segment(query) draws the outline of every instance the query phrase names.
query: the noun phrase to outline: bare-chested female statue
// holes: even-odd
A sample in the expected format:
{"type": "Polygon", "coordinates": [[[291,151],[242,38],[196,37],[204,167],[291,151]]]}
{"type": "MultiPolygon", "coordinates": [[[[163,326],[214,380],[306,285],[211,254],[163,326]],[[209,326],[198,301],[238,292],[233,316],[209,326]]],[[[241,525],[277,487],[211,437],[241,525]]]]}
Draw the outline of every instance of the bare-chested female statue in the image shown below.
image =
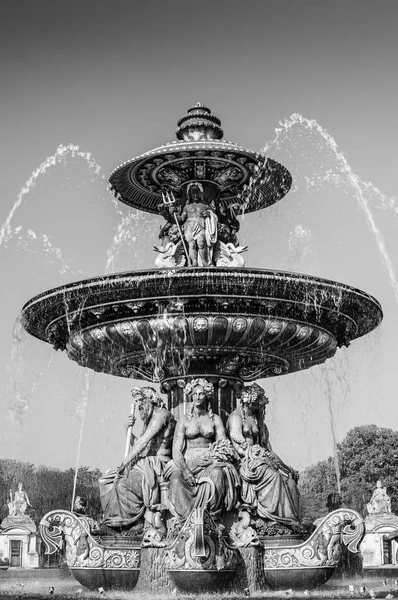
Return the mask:
{"type": "Polygon", "coordinates": [[[232,463],[234,456],[233,448],[227,437],[221,418],[212,412],[211,403],[214,392],[214,386],[202,377],[188,384],[185,389],[186,399],[192,402],[192,407],[188,414],[182,416],[177,422],[173,445],[173,461],[168,465],[166,475],[170,479],[169,500],[169,509],[182,521],[186,520],[194,508],[206,508],[213,516],[219,514],[224,510],[232,510],[238,499],[237,488],[239,484],[239,476],[232,463]]]}
{"type": "MultiPolygon", "coordinates": [[[[144,424],[144,429],[138,439],[133,437],[130,451],[117,470],[108,472],[99,480],[101,501],[104,517],[104,523],[110,527],[120,528],[130,526],[143,516],[146,510],[160,503],[160,493],[159,482],[163,477],[164,468],[170,459],[175,421],[173,416],[164,406],[155,389],[148,387],[133,388],[132,395],[140,417],[144,424]]],[[[127,420],[126,425],[130,428],[134,423],[134,416],[130,415],[127,420]]],[[[148,510],[144,517],[149,516],[148,510]]]]}
{"type": "Polygon", "coordinates": [[[232,412],[227,422],[227,429],[233,444],[241,459],[239,472],[242,480],[241,497],[243,503],[255,508],[259,517],[287,525],[297,525],[299,521],[299,515],[297,483],[297,473],[283,462],[272,450],[270,442],[268,429],[264,421],[265,406],[268,402],[261,387],[254,384],[244,389],[241,394],[240,405],[236,410],[232,412]]]}

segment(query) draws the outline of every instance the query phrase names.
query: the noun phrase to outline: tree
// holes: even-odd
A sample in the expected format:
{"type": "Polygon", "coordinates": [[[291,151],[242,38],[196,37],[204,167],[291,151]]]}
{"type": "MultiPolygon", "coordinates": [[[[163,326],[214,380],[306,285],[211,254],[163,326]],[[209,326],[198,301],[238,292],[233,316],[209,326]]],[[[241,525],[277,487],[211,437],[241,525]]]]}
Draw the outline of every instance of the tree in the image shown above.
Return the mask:
{"type": "MultiPolygon", "coordinates": [[[[32,508],[28,510],[28,514],[38,523],[47,512],[56,509],[70,510],[71,506],[75,473],[74,469],[63,470],[44,466],[36,466],[32,464],[10,459],[0,459],[0,521],[8,515],[9,492],[12,488],[14,492],[20,480],[28,494],[32,508]]],[[[78,471],[77,478],[76,495],[86,496],[88,503],[88,514],[97,520],[101,519],[101,508],[98,485],[98,480],[101,474],[97,469],[91,471],[86,467],[81,467],[78,471]]]]}
{"type": "Polygon", "coordinates": [[[376,485],[377,480],[381,480],[391,498],[392,513],[398,514],[398,432],[388,428],[379,427],[375,425],[366,425],[350,429],[345,438],[338,446],[338,452],[341,475],[341,482],[344,505],[348,506],[364,515],[366,514],[366,504],[369,500],[376,485]]]}
{"type": "MultiPolygon", "coordinates": [[[[350,430],[342,442],[338,446],[338,461],[339,465],[342,499],[342,505],[358,511],[362,516],[366,516],[366,506],[379,479],[386,488],[391,498],[392,513],[398,514],[398,432],[391,429],[379,427],[375,425],[357,426],[350,430]]],[[[327,513],[326,503],[329,494],[337,491],[337,480],[335,472],[333,459],[331,457],[305,469],[300,475],[299,485],[300,495],[300,509],[301,517],[304,522],[311,522],[327,513]]]]}
{"type": "Polygon", "coordinates": [[[327,460],[321,461],[314,465],[306,468],[300,475],[299,481],[300,503],[300,518],[304,525],[310,524],[316,519],[327,514],[327,502],[328,496],[336,490],[336,474],[333,459],[329,457],[327,460]]]}

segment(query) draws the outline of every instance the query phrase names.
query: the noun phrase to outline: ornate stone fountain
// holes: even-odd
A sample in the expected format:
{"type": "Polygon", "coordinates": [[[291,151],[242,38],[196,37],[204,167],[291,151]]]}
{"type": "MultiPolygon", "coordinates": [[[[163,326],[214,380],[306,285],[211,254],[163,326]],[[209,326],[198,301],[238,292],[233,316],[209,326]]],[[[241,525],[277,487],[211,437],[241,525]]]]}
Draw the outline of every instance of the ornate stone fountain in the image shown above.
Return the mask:
{"type": "Polygon", "coordinates": [[[329,578],[338,562],[342,542],[355,552],[364,532],[362,517],[347,508],[328,514],[309,539],[303,541],[298,515],[297,474],[272,451],[264,411],[268,400],[254,380],[288,373],[318,365],[335,354],[336,349],[373,330],[383,319],[379,302],[364,292],[338,283],[306,275],[246,268],[238,235],[240,214],[261,210],[283,198],[291,187],[291,175],[276,161],[224,140],[220,122],[207,108],[198,103],[178,122],[177,140],[148,152],[119,166],[110,177],[110,188],[117,199],[133,207],[164,216],[154,269],[110,275],[75,283],[40,294],[24,306],[21,319],[28,332],[64,351],[78,364],[108,374],[160,383],[161,392],[168,395],[165,404],[153,387],[133,388],[134,409],[129,421],[130,433],[138,411],[145,425],[143,435],[133,443],[128,442],[126,458],[117,470],[104,475],[99,482],[105,522],[100,526],[79,512],[53,511],[44,517],[40,530],[50,552],[55,551],[63,535],[67,541],[68,563],[82,584],[132,587],[136,584],[159,589],[185,588],[245,587],[317,585],[329,578]]]}

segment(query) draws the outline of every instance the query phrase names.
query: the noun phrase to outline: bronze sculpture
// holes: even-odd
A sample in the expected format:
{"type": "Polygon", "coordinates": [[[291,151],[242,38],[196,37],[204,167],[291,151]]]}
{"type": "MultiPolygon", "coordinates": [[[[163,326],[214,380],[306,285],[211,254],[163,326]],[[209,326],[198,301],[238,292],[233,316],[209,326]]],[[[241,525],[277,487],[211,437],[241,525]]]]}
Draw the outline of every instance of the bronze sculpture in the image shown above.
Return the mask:
{"type": "Polygon", "coordinates": [[[198,378],[187,384],[185,391],[187,400],[192,402],[192,406],[188,414],[182,416],[177,422],[173,445],[173,462],[168,466],[166,476],[170,481],[169,501],[172,512],[181,520],[186,520],[195,508],[206,508],[213,516],[218,515],[224,510],[231,511],[237,501],[237,487],[239,483],[239,477],[233,463],[233,451],[220,417],[213,412],[211,404],[214,390],[213,385],[203,378],[198,378]]]}
{"type": "Polygon", "coordinates": [[[241,485],[241,497],[244,504],[254,507],[259,517],[286,525],[299,525],[298,493],[297,488],[297,474],[292,468],[287,466],[272,450],[269,439],[269,432],[264,420],[265,408],[268,401],[260,387],[255,384],[256,388],[250,386],[241,392],[240,405],[236,410],[232,412],[227,422],[227,429],[233,444],[241,460],[239,472],[242,480],[241,485]]]}
{"type": "MultiPolygon", "coordinates": [[[[104,522],[107,526],[120,528],[130,526],[137,521],[145,514],[147,521],[151,522],[153,515],[149,509],[154,506],[159,504],[161,499],[159,484],[163,476],[164,467],[171,458],[171,447],[175,421],[170,412],[165,408],[156,391],[150,387],[133,388],[132,393],[139,414],[144,424],[144,430],[138,439],[134,439],[130,451],[117,470],[108,472],[99,480],[101,500],[104,516],[104,522]]],[[[135,417],[131,415],[126,422],[128,427],[133,425],[135,417]]]]}

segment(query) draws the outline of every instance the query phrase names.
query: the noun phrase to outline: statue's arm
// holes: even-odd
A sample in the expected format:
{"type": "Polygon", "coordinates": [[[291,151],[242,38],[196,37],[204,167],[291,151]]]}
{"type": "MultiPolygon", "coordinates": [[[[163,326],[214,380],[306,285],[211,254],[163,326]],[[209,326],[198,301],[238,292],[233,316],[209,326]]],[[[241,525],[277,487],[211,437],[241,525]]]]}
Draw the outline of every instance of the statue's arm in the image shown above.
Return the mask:
{"type": "Polygon", "coordinates": [[[225,429],[221,419],[218,415],[214,415],[215,438],[215,440],[220,440],[227,439],[227,437],[225,429]]]}
{"type": "Polygon", "coordinates": [[[227,425],[230,438],[236,450],[240,456],[244,456],[247,445],[247,443],[242,433],[242,420],[240,415],[235,414],[231,414],[228,420],[227,425]]]}
{"type": "Polygon", "coordinates": [[[172,452],[173,460],[177,467],[183,471],[190,471],[186,463],[183,453],[185,442],[185,422],[184,418],[180,418],[177,422],[176,425],[173,438],[173,447],[172,452]]]}
{"type": "Polygon", "coordinates": [[[173,206],[169,208],[169,209],[171,217],[177,220],[179,224],[183,224],[186,220],[188,216],[185,206],[181,213],[180,211],[179,213],[180,208],[179,206],[175,207],[176,206],[173,206]]]}
{"type": "Polygon", "coordinates": [[[127,456],[123,461],[118,470],[121,471],[133,461],[139,457],[141,453],[154,437],[158,435],[166,424],[166,415],[162,412],[153,415],[145,431],[139,438],[135,440],[133,445],[127,456]]]}
{"type": "Polygon", "coordinates": [[[270,453],[277,463],[277,468],[289,475],[290,474],[294,475],[295,474],[295,470],[291,467],[286,464],[272,449],[270,444],[268,444],[268,449],[270,453]]]}
{"type": "Polygon", "coordinates": [[[181,417],[177,422],[174,434],[173,441],[173,460],[176,466],[182,471],[184,478],[189,485],[194,486],[196,482],[194,475],[189,468],[186,462],[183,454],[183,450],[185,445],[185,439],[186,435],[185,430],[185,419],[181,417]]]}
{"type": "Polygon", "coordinates": [[[25,491],[25,498],[28,506],[32,506],[29,500],[27,493],[25,491]]]}

